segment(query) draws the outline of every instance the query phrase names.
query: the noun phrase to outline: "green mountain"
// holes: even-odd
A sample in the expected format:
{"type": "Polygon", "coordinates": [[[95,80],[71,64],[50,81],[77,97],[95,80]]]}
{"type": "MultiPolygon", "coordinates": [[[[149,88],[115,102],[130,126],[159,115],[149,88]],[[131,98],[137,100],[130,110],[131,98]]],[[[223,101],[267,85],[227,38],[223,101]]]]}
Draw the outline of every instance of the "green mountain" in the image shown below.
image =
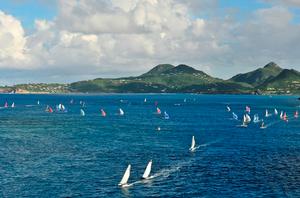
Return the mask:
{"type": "Polygon", "coordinates": [[[277,76],[282,70],[276,63],[272,62],[270,62],[262,68],[260,68],[250,72],[242,74],[239,74],[231,78],[230,80],[236,82],[240,82],[247,83],[253,86],[254,87],[259,86],[259,85],[264,83],[267,80],[277,76]]]}
{"type": "Polygon", "coordinates": [[[81,93],[217,93],[223,93],[242,94],[246,93],[265,94],[300,94],[300,73],[295,70],[282,69],[277,65],[273,61],[262,68],[243,74],[239,74],[228,80],[217,79],[201,71],[187,65],[182,64],[175,66],[168,64],[162,64],[158,65],[149,71],[139,76],[134,77],[116,78],[99,78],[92,80],[80,81],[69,84],[47,84],[43,83],[31,84],[22,84],[9,87],[0,87],[0,93],[8,93],[15,92],[20,93],[81,93]]]}
{"type": "Polygon", "coordinates": [[[144,93],[151,92],[158,93],[169,92],[173,93],[180,92],[209,93],[216,93],[220,92],[222,93],[249,92],[252,87],[246,84],[235,82],[229,82],[221,79],[215,78],[203,72],[182,64],[175,67],[174,65],[164,64],[155,67],[146,73],[136,77],[112,79],[100,79],[102,78],[86,81],[81,81],[70,84],[71,91],[76,92],[104,92],[133,93],[131,92],[144,93]]]}
{"type": "Polygon", "coordinates": [[[155,66],[155,67],[146,73],[141,76],[147,76],[158,75],[166,71],[175,67],[176,66],[174,66],[170,64],[162,64],[155,66]]]}
{"type": "Polygon", "coordinates": [[[300,72],[297,71],[292,69],[291,70],[287,69],[283,69],[282,72],[275,77],[269,79],[264,82],[264,83],[257,87],[258,88],[261,90],[262,90],[267,93],[272,93],[291,94],[299,94],[300,92],[300,72]]]}

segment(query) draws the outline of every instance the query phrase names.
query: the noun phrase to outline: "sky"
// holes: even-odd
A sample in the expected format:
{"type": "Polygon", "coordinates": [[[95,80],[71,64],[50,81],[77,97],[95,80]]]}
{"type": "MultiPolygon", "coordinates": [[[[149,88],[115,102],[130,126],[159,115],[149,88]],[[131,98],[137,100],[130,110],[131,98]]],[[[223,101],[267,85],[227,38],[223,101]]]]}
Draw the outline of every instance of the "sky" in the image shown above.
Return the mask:
{"type": "Polygon", "coordinates": [[[66,0],[0,0],[0,85],[11,85],[19,83],[54,82],[71,82],[102,77],[112,77],[133,76],[142,74],[159,64],[168,63],[175,65],[186,64],[219,78],[227,79],[238,73],[244,73],[265,65],[269,62],[274,61],[282,67],[300,70],[300,0],[66,0]]]}

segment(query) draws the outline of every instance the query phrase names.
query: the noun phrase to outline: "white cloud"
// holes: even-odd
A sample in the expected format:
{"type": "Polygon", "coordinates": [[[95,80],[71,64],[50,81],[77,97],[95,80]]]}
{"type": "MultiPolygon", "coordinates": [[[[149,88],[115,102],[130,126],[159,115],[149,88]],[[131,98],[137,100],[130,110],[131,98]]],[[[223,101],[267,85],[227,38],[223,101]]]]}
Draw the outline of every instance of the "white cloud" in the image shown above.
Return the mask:
{"type": "Polygon", "coordinates": [[[34,69],[33,72],[40,75],[35,80],[40,81],[58,79],[62,81],[81,79],[88,77],[119,76],[136,75],[144,72],[157,64],[164,63],[170,63],[174,64],[183,63],[189,64],[219,77],[229,77],[238,72],[244,72],[266,63],[272,60],[287,65],[299,65],[300,61],[298,53],[300,49],[300,26],[291,22],[294,16],[287,7],[278,4],[268,8],[259,9],[251,14],[251,18],[244,21],[236,20],[232,15],[213,15],[211,11],[219,9],[217,1],[199,0],[184,1],[172,0],[134,0],[130,1],[108,0],[70,0],[66,1],[60,0],[58,14],[54,20],[35,20],[35,30],[25,36],[22,26],[18,20],[12,16],[0,12],[0,67],[4,68],[8,66],[20,69],[34,69]],[[210,13],[209,17],[201,18],[202,14],[210,13]]]}
{"type": "Polygon", "coordinates": [[[300,7],[300,1],[298,0],[262,0],[269,3],[272,3],[276,5],[283,5],[291,7],[300,7]]]}
{"type": "Polygon", "coordinates": [[[26,40],[24,36],[24,31],[21,24],[17,19],[10,15],[4,13],[4,12],[0,11],[0,67],[19,68],[24,68],[23,65],[27,63],[29,61],[29,57],[27,57],[26,40]]]}

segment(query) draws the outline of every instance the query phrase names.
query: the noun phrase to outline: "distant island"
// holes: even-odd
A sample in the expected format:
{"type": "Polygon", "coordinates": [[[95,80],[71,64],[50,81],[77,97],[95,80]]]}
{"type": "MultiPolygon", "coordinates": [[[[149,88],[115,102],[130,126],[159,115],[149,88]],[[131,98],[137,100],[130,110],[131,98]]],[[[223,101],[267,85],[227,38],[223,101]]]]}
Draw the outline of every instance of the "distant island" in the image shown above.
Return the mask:
{"type": "Polygon", "coordinates": [[[0,93],[182,93],[217,94],[300,94],[300,72],[293,69],[283,69],[272,61],[263,67],[247,73],[238,74],[227,80],[213,77],[205,73],[187,65],[181,64],[177,66],[169,64],[161,64],[156,66],[146,73],[135,77],[113,78],[98,78],[92,80],[80,81],[68,84],[47,83],[25,84],[20,84],[13,86],[4,86],[0,88],[0,93]]]}

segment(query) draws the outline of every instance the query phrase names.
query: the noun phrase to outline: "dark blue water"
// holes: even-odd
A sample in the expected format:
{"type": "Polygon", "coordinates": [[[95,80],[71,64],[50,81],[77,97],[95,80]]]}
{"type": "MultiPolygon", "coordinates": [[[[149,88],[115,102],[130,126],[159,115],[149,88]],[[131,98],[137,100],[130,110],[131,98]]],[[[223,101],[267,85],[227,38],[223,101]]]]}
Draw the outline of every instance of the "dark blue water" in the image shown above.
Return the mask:
{"type": "Polygon", "coordinates": [[[165,95],[0,95],[0,106],[6,102],[15,102],[16,108],[0,109],[0,197],[300,197],[300,119],[291,118],[293,114],[299,107],[300,103],[295,97],[279,96],[246,96],[169,94],[165,95]],[[274,116],[264,119],[268,128],[261,130],[258,124],[251,123],[248,128],[235,127],[242,122],[231,120],[231,113],[226,112],[226,104],[230,104],[233,111],[241,117],[247,104],[251,107],[251,115],[258,113],[262,117],[266,108],[273,114],[273,107],[287,112],[290,117],[288,124],[274,116]],[[122,189],[117,186],[129,162],[133,166],[129,183],[134,183],[130,188],[122,189]],[[156,177],[146,182],[138,182],[150,158],[153,160],[152,174],[156,177]],[[63,102],[68,110],[68,113],[45,113],[46,104],[53,105],[63,102]],[[165,120],[154,114],[156,100],[162,111],[167,111],[170,116],[170,120],[165,120]],[[193,153],[188,152],[193,134],[196,138],[196,142],[200,147],[193,153]],[[80,116],[79,100],[86,101],[85,117],[80,116]],[[124,117],[116,115],[120,106],[126,112],[124,117]],[[107,111],[107,117],[100,117],[100,107],[107,111]],[[40,106],[36,105],[36,100],[40,100],[40,106]],[[70,104],[70,99],[74,99],[74,104],[70,104]],[[160,125],[161,131],[155,130],[160,125]],[[147,98],[147,103],[142,102],[147,98]],[[34,105],[30,107],[24,105],[34,105]]]}

